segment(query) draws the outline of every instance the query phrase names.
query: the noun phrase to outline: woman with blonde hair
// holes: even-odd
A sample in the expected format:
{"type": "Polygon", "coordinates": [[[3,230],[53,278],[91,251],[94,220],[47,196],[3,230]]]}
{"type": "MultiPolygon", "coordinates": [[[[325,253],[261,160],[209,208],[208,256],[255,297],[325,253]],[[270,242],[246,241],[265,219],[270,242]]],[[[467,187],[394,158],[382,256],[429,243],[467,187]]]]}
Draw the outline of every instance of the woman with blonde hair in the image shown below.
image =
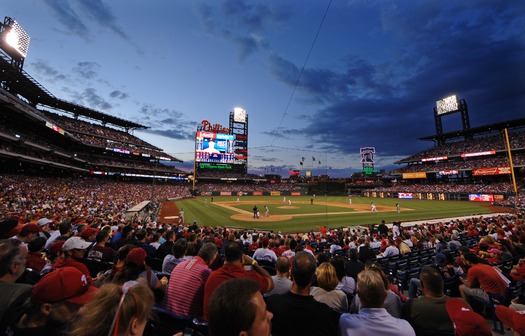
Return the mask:
{"type": "Polygon", "coordinates": [[[142,280],[137,281],[128,281],[121,286],[111,283],[107,283],[101,286],[91,301],[87,305],[83,307],[80,319],[78,319],[69,335],[82,336],[97,336],[101,335],[116,336],[123,336],[142,335],[144,331],[149,316],[154,303],[154,297],[152,292],[142,280]]]}
{"type": "Polygon", "coordinates": [[[342,290],[336,289],[339,283],[335,267],[330,262],[324,262],[317,268],[316,275],[317,283],[320,287],[312,287],[310,293],[317,301],[327,304],[331,308],[341,313],[348,312],[348,304],[347,295],[342,290]]]}

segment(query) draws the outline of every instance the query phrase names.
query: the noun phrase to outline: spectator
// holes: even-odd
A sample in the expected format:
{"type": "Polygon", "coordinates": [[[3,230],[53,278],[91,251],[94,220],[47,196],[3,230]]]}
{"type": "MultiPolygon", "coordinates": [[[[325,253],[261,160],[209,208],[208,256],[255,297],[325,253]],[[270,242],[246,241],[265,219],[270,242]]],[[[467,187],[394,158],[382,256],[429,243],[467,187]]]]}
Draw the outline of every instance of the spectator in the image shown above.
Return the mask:
{"type": "Polygon", "coordinates": [[[328,262],[324,262],[316,269],[316,277],[319,287],[312,287],[310,293],[317,301],[325,303],[331,308],[340,313],[347,312],[348,310],[348,302],[346,294],[342,291],[336,288],[339,283],[336,272],[335,267],[328,262]]]}
{"type": "Polygon", "coordinates": [[[208,320],[208,306],[210,298],[217,287],[222,283],[231,278],[250,278],[256,280],[259,285],[259,290],[263,293],[265,293],[272,290],[274,285],[270,274],[254,260],[246,255],[243,254],[243,248],[240,242],[234,241],[227,241],[225,248],[225,262],[222,267],[212,273],[208,278],[205,285],[204,300],[204,320],[208,320]],[[250,270],[247,270],[243,267],[249,265],[254,269],[250,270]]]}
{"type": "Polygon", "coordinates": [[[385,251],[380,254],[381,257],[385,257],[385,258],[393,256],[399,255],[399,250],[395,244],[395,242],[393,239],[389,238],[388,241],[388,246],[385,250],[385,251]]]}
{"type": "Polygon", "coordinates": [[[339,283],[335,289],[342,290],[345,294],[353,296],[355,292],[355,287],[356,283],[353,278],[346,275],[345,268],[345,258],[341,256],[334,256],[331,261],[331,264],[334,266],[339,283]]]}
{"type": "Polygon", "coordinates": [[[459,289],[461,296],[466,303],[469,297],[475,297],[480,298],[488,302],[489,300],[488,292],[496,295],[503,296],[507,287],[507,283],[503,279],[499,272],[491,266],[480,263],[478,258],[474,253],[468,252],[461,256],[469,267],[467,275],[467,280],[460,278],[463,284],[459,286],[459,289]]]}
{"type": "Polygon", "coordinates": [[[54,269],[54,266],[58,261],[63,259],[64,252],[63,252],[62,248],[65,242],[63,241],[58,241],[60,242],[56,242],[51,246],[46,254],[46,264],[42,270],[40,271],[40,275],[42,276],[48,273],[54,269]]]}
{"type": "Polygon", "coordinates": [[[311,254],[304,252],[299,252],[294,258],[292,262],[292,274],[293,282],[291,290],[288,293],[279,295],[273,295],[267,298],[268,310],[273,313],[274,317],[272,321],[272,335],[276,336],[285,335],[307,335],[316,336],[337,334],[337,326],[340,315],[325,304],[314,299],[310,294],[311,286],[316,270],[316,263],[315,259],[311,254]]]}
{"type": "MultiPolygon", "coordinates": [[[[375,263],[370,263],[372,264],[367,264],[366,270],[370,270],[379,274],[382,280],[383,278],[383,283],[386,293],[385,301],[382,306],[388,313],[394,317],[400,318],[402,315],[402,304],[401,297],[392,291],[388,278],[383,270],[375,263]]],[[[362,309],[363,305],[361,301],[358,290],[350,306],[350,313],[358,313],[362,309]]],[[[359,274],[358,277],[359,280],[359,274]]]]}
{"type": "Polygon", "coordinates": [[[15,322],[29,302],[32,286],[15,282],[23,275],[25,268],[26,258],[28,253],[24,244],[20,240],[8,239],[0,243],[0,291],[2,294],[0,297],[0,331],[3,336],[5,333],[6,327],[15,322]]]}
{"type": "Polygon", "coordinates": [[[81,231],[79,236],[85,240],[86,241],[91,243],[95,242],[96,238],[96,234],[98,233],[98,230],[91,228],[93,227],[87,226],[81,231]]]}
{"type": "Polygon", "coordinates": [[[81,271],[74,267],[64,267],[51,272],[38,281],[32,289],[31,305],[26,310],[19,320],[9,328],[14,335],[60,335],[65,334],[78,314],[80,309],[84,304],[88,303],[97,289],[89,284],[85,276],[81,271]]]}
{"type": "Polygon", "coordinates": [[[162,273],[171,273],[175,267],[175,266],[184,261],[191,259],[191,256],[186,256],[188,249],[188,241],[184,238],[178,238],[173,245],[172,254],[169,254],[164,258],[162,266],[162,273]]]}
{"type": "Polygon", "coordinates": [[[164,301],[164,307],[177,315],[192,316],[198,317],[200,319],[204,318],[203,317],[204,288],[208,278],[212,271],[209,267],[213,262],[217,255],[217,248],[215,244],[211,243],[205,243],[199,251],[198,255],[191,259],[182,262],[175,267],[171,273],[164,301]]]}
{"type": "Polygon", "coordinates": [[[146,253],[143,248],[136,247],[131,249],[126,256],[125,263],[121,271],[120,271],[114,275],[113,282],[119,284],[123,284],[128,281],[138,280],[139,278],[144,279],[152,291],[157,291],[158,295],[162,296],[166,289],[165,285],[154,275],[151,269],[147,268],[145,263],[146,253]]]}
{"type": "Polygon", "coordinates": [[[166,241],[160,245],[155,256],[157,258],[164,260],[164,259],[168,254],[172,254],[174,242],[175,242],[175,232],[171,230],[167,230],[165,234],[165,237],[164,237],[166,241]]]}
{"type": "Polygon", "coordinates": [[[450,240],[447,244],[449,250],[452,251],[458,250],[462,245],[457,239],[458,239],[457,234],[452,234],[450,238],[450,240]]]}
{"type": "Polygon", "coordinates": [[[30,224],[32,223],[28,224],[25,224],[17,235],[13,237],[13,239],[17,239],[22,241],[26,246],[27,247],[29,243],[30,242],[34,239],[38,237],[40,232],[42,232],[42,230],[40,226],[36,224],[30,224]]]}
{"type": "Polygon", "coordinates": [[[265,294],[265,296],[268,296],[276,294],[285,294],[291,289],[292,285],[292,281],[289,279],[290,275],[290,260],[286,257],[280,256],[282,257],[278,257],[276,265],[275,264],[276,275],[272,276],[272,279],[274,283],[274,288],[270,291],[265,294]]]}
{"type": "Polygon", "coordinates": [[[339,324],[339,335],[380,335],[384,336],[391,335],[404,335],[406,336],[415,335],[414,330],[407,321],[391,316],[384,307],[384,304],[387,294],[382,277],[379,273],[370,270],[366,270],[358,274],[357,292],[361,299],[363,308],[356,314],[342,314],[339,324]]]}
{"type": "MultiPolygon", "coordinates": [[[[431,266],[436,269],[441,275],[443,279],[448,279],[454,277],[456,274],[453,265],[447,263],[448,260],[446,255],[442,253],[437,253],[434,260],[434,265],[431,266]]],[[[409,298],[415,298],[417,295],[417,289],[421,287],[420,283],[420,279],[412,278],[409,282],[409,298]]]]}
{"type": "Polygon", "coordinates": [[[449,298],[444,293],[444,281],[441,274],[434,268],[428,266],[423,268],[420,274],[421,287],[423,292],[423,296],[413,299],[408,300],[404,305],[403,310],[403,318],[407,320],[413,327],[417,335],[423,336],[430,332],[434,335],[440,333],[450,335],[454,334],[454,329],[446,308],[446,302],[449,298]]]}
{"type": "Polygon", "coordinates": [[[46,238],[42,237],[37,237],[29,242],[28,246],[29,254],[28,258],[26,262],[26,267],[31,269],[37,273],[40,273],[43,268],[45,267],[46,263],[45,259],[42,253],[46,242],[46,238]]]}
{"type": "Polygon", "coordinates": [[[493,336],[492,331],[484,318],[480,315],[471,310],[470,306],[465,301],[458,298],[450,298],[446,304],[446,308],[454,327],[456,336],[468,336],[472,335],[481,336],[493,336]]]}
{"type": "MultiPolygon", "coordinates": [[[[149,245],[153,247],[154,247],[157,251],[161,244],[160,241],[161,236],[158,232],[154,232],[151,237],[151,241],[149,245]]],[[[156,256],[156,251],[155,254],[156,256]]]]}
{"type": "Polygon", "coordinates": [[[268,248],[269,244],[269,239],[265,236],[262,240],[262,247],[255,250],[254,255],[253,253],[253,258],[257,261],[263,260],[271,262],[275,262],[277,261],[277,257],[274,251],[273,251],[268,248]]]}
{"type": "Polygon", "coordinates": [[[511,327],[514,332],[515,336],[525,335],[525,315],[523,311],[517,311],[503,305],[496,305],[495,310],[496,308],[496,315],[501,322],[505,325],[511,327]]]}
{"type": "Polygon", "coordinates": [[[358,259],[358,254],[356,249],[350,249],[349,254],[349,258],[350,259],[345,262],[345,269],[346,275],[352,277],[356,282],[357,280],[357,275],[365,268],[365,264],[358,259]]]}
{"type": "Polygon", "coordinates": [[[72,237],[67,239],[62,246],[63,255],[63,259],[58,260],[53,266],[55,270],[56,269],[69,266],[74,267],[82,271],[90,284],[96,283],[97,287],[99,285],[101,280],[103,280],[104,276],[100,274],[96,279],[92,279],[90,272],[86,265],[82,261],[86,248],[91,244],[85,241],[79,237],[72,237]]]}
{"type": "Polygon", "coordinates": [[[121,286],[110,283],[104,284],[94,296],[92,300],[87,304],[81,317],[75,322],[70,335],[81,336],[116,335],[142,335],[144,330],[154,302],[154,298],[153,294],[146,284],[141,281],[128,281],[121,286]]]}
{"type": "Polygon", "coordinates": [[[518,281],[525,281],[525,260],[524,258],[520,258],[517,264],[511,269],[510,276],[513,280],[518,281]]]}
{"type": "Polygon", "coordinates": [[[215,291],[210,299],[208,328],[210,336],[225,336],[252,335],[271,336],[271,327],[272,313],[266,309],[266,305],[259,289],[259,285],[257,281],[245,278],[235,278],[223,282],[215,291]]]}
{"type": "Polygon", "coordinates": [[[59,241],[65,241],[71,237],[73,236],[73,229],[70,221],[62,221],[58,226],[58,232],[56,231],[52,232],[46,242],[46,249],[50,249],[49,248],[54,242],[59,241]]]}
{"type": "Polygon", "coordinates": [[[375,256],[373,254],[371,250],[370,243],[368,239],[364,237],[360,237],[358,240],[359,246],[357,247],[357,251],[359,256],[359,260],[363,263],[365,263],[370,260],[374,259],[375,256]]]}
{"type": "Polygon", "coordinates": [[[106,282],[112,282],[116,274],[120,272],[124,267],[126,263],[126,258],[129,253],[135,246],[131,244],[127,244],[123,246],[116,252],[116,256],[114,260],[114,264],[109,275],[106,279],[106,282]]]}
{"type": "Polygon", "coordinates": [[[139,247],[143,248],[146,252],[148,257],[153,257],[156,253],[157,249],[152,246],[146,242],[147,236],[147,231],[143,229],[141,229],[136,232],[135,237],[138,241],[136,245],[139,247]]]}
{"type": "Polygon", "coordinates": [[[380,235],[388,235],[388,230],[389,230],[386,224],[385,220],[382,220],[381,224],[378,226],[378,230],[380,235]]]}
{"type": "Polygon", "coordinates": [[[295,250],[298,244],[296,240],[294,239],[290,239],[292,240],[287,240],[285,243],[285,248],[287,244],[288,249],[287,249],[280,255],[287,257],[291,260],[295,255],[295,250]]]}
{"type": "Polygon", "coordinates": [[[106,262],[113,262],[115,257],[116,253],[112,248],[108,246],[109,238],[110,240],[110,233],[106,230],[101,230],[96,233],[96,244],[89,250],[88,254],[88,258],[106,262]]]}

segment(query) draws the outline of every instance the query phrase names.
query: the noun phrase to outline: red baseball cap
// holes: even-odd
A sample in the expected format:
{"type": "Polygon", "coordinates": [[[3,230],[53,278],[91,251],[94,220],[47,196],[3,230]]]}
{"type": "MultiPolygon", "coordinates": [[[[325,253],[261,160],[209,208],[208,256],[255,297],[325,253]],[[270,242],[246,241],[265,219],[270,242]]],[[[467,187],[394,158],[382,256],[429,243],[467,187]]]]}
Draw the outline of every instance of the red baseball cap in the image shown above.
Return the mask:
{"type": "Polygon", "coordinates": [[[501,305],[496,305],[496,314],[499,319],[506,325],[511,327],[515,331],[521,335],[525,335],[525,311],[516,311],[505,306],[501,305]]]}
{"type": "Polygon", "coordinates": [[[471,310],[469,306],[462,300],[457,298],[450,298],[446,303],[447,312],[454,325],[457,336],[492,336],[492,331],[484,318],[479,314],[471,310]]]}
{"type": "Polygon", "coordinates": [[[42,231],[42,229],[38,224],[34,224],[30,223],[23,226],[21,230],[21,233],[37,233],[42,231]]]}
{"type": "Polygon", "coordinates": [[[98,232],[98,230],[92,228],[92,227],[88,227],[81,231],[80,236],[81,238],[85,239],[92,235],[96,235],[98,232]]]}
{"type": "Polygon", "coordinates": [[[89,302],[97,289],[96,287],[90,285],[87,278],[81,271],[74,267],[62,267],[52,271],[39,280],[32,289],[32,301],[39,303],[53,303],[63,301],[78,304],[85,304],[89,302]]]}
{"type": "Polygon", "coordinates": [[[58,253],[62,251],[62,248],[65,242],[66,241],[57,241],[52,244],[49,249],[49,252],[54,253],[58,253]]]}
{"type": "Polygon", "coordinates": [[[143,265],[145,261],[146,256],[146,252],[143,248],[137,247],[132,249],[131,250],[126,257],[126,263],[132,263],[138,266],[143,265]]]}

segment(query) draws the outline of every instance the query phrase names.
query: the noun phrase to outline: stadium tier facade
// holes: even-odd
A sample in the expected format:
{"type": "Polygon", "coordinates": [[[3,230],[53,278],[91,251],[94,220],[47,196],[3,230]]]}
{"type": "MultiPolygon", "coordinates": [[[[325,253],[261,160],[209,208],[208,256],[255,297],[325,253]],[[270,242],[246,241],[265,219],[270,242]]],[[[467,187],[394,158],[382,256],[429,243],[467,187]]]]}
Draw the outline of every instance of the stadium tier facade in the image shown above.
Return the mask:
{"type": "Polygon", "coordinates": [[[381,186],[374,186],[362,193],[367,197],[432,199],[439,200],[463,200],[499,203],[523,190],[525,171],[525,119],[518,119],[471,128],[466,100],[451,96],[438,101],[434,110],[437,134],[420,138],[421,140],[434,142],[434,147],[410,156],[394,163],[405,166],[389,172],[387,181],[381,186]],[[462,129],[449,132],[443,132],[441,117],[460,112],[463,125],[462,129]]]}
{"type": "Polygon", "coordinates": [[[0,160],[2,172],[37,174],[57,174],[62,175],[73,174],[113,176],[129,179],[156,179],[182,181],[187,181],[187,173],[174,166],[182,161],[166,153],[161,149],[133,135],[135,129],[148,129],[143,125],[109,115],[56,97],[33,78],[23,68],[23,62],[27,54],[29,37],[16,21],[6,18],[0,28],[0,160]]]}

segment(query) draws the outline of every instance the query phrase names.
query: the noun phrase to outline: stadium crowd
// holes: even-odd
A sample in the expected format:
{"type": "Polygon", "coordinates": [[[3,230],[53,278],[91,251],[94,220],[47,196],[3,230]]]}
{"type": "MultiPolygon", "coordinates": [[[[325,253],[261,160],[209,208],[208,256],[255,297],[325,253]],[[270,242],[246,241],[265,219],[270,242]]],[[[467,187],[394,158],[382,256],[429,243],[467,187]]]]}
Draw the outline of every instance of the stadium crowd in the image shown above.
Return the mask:
{"type": "MultiPolygon", "coordinates": [[[[451,159],[443,161],[427,162],[420,164],[412,164],[391,171],[390,174],[398,174],[410,172],[417,172],[424,171],[429,172],[449,170],[469,170],[481,168],[488,168],[509,166],[508,160],[506,156],[502,154],[495,157],[482,157],[466,159],[451,159]]],[[[525,166],[525,153],[515,153],[513,156],[513,166],[525,166]]]]}
{"type": "MultiPolygon", "coordinates": [[[[441,146],[437,146],[425,151],[420,152],[402,160],[404,162],[415,162],[425,158],[432,158],[442,156],[459,156],[466,153],[475,153],[494,150],[497,151],[507,150],[503,135],[492,135],[490,136],[477,137],[473,139],[447,143],[441,146]]],[[[525,130],[517,130],[509,134],[509,141],[512,149],[521,149],[525,148],[525,130]]]]}
{"type": "MultiPolygon", "coordinates": [[[[2,179],[0,242],[0,289],[4,295],[0,301],[1,329],[12,335],[43,334],[94,335],[106,334],[123,335],[155,334],[157,328],[170,326],[173,333],[192,327],[194,335],[207,332],[211,335],[255,334],[292,335],[300,334],[319,335],[427,335],[431,334],[452,335],[464,330],[488,336],[491,332],[478,303],[487,298],[502,297],[525,278],[523,208],[518,207],[507,215],[483,216],[410,226],[383,223],[369,227],[320,228],[314,231],[292,234],[181,223],[173,226],[157,222],[149,215],[141,220],[124,216],[126,210],[142,201],[150,191],[147,185],[81,178],[48,179],[6,175],[2,179]],[[147,319],[152,311],[157,312],[158,320],[147,319]],[[469,311],[469,319],[462,318],[465,311],[469,311]]],[[[157,198],[190,195],[186,186],[158,186],[157,198]]],[[[516,328],[506,316],[514,313],[500,308],[499,313],[508,326],[516,328]]],[[[512,202],[523,205],[523,197],[517,197],[512,202]]],[[[523,309],[519,301],[510,308],[523,309]]]]}
{"type": "MultiPolygon", "coordinates": [[[[399,183],[392,186],[375,188],[368,191],[385,192],[436,192],[459,193],[500,193],[505,194],[513,191],[513,187],[511,183],[507,182],[496,182],[488,184],[460,184],[453,182],[446,183],[439,183],[411,184],[399,183]]],[[[518,189],[524,190],[521,186],[518,189]]]]}

